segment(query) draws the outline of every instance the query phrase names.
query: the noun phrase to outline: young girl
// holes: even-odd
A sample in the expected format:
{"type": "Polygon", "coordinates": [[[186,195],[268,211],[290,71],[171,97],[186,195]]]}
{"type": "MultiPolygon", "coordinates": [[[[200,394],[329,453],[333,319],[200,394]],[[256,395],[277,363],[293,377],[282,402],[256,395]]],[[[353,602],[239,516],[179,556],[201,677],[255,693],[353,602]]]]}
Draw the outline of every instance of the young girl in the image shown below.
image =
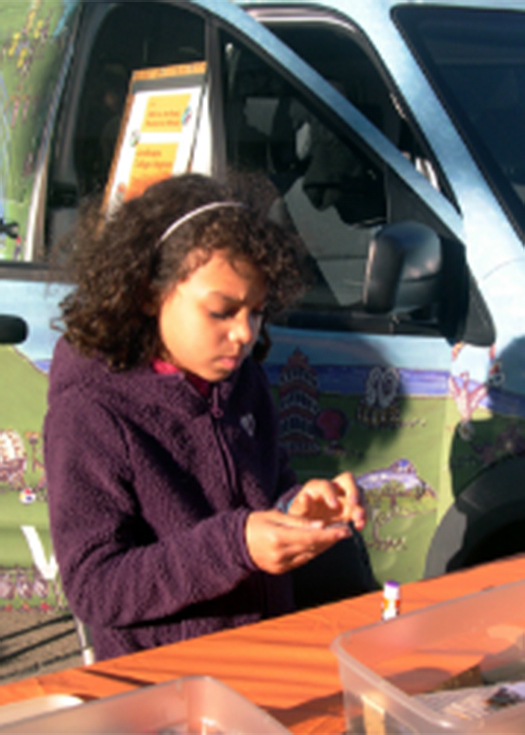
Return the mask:
{"type": "Polygon", "coordinates": [[[143,195],[122,205],[108,221],[93,213],[83,221],[74,240],[73,263],[76,287],[61,305],[65,330],[56,347],[50,374],[49,407],[45,423],[45,451],[52,537],[66,595],[74,613],[90,627],[97,659],[104,659],[239,625],[293,610],[289,572],[349,535],[348,521],[360,530],[366,520],[352,476],[348,472],[332,480],[311,480],[301,488],[278,446],[276,414],[263,369],[254,358],[264,349],[263,321],[297,294],[302,282],[299,251],[283,229],[258,215],[252,206],[231,196],[224,186],[204,176],[188,174],[152,185],[143,195]]]}

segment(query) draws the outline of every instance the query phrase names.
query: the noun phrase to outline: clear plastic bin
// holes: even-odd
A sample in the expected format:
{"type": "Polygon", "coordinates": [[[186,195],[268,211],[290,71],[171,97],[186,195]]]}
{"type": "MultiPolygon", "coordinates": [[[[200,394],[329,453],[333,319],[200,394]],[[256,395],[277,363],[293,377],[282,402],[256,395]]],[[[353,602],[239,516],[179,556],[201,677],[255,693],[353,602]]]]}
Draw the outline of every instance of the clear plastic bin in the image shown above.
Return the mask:
{"type": "Polygon", "coordinates": [[[525,734],[525,582],[517,582],[434,605],[422,610],[341,634],[333,641],[331,647],[338,659],[348,733],[462,733],[472,732],[525,734]],[[508,701],[511,694],[519,703],[508,701]],[[519,690],[523,691],[523,699],[515,693],[519,690]]]}
{"type": "Polygon", "coordinates": [[[19,720],[43,715],[61,709],[82,704],[82,700],[80,698],[68,695],[45,695],[0,706],[0,727],[10,724],[19,720]]]}
{"type": "Polygon", "coordinates": [[[224,735],[228,733],[238,735],[290,735],[288,730],[262,710],[216,679],[204,677],[187,677],[79,705],[28,719],[19,720],[0,728],[0,733],[21,733],[35,735],[46,733],[88,734],[93,735],[108,734],[189,735],[224,735]]]}

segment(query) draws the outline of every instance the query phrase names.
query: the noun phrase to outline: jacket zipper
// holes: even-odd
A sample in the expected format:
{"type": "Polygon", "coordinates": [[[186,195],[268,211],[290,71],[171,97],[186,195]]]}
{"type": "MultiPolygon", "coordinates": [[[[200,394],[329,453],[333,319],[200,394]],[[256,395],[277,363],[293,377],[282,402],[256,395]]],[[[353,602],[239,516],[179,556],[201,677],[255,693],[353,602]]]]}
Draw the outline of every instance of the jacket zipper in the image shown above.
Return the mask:
{"type": "MultiPolygon", "coordinates": [[[[213,385],[210,399],[208,401],[211,415],[213,419],[214,430],[222,457],[229,485],[231,489],[233,498],[240,504],[240,492],[238,486],[236,471],[233,462],[231,453],[228,449],[220,423],[220,419],[224,416],[224,412],[220,406],[220,398],[218,385],[213,385]]],[[[266,587],[262,574],[252,575],[252,585],[257,588],[259,594],[261,599],[261,609],[263,614],[263,618],[266,618],[268,613],[268,603],[266,587]]]]}
{"type": "Polygon", "coordinates": [[[211,396],[208,401],[210,413],[213,419],[214,430],[217,441],[222,457],[229,487],[231,487],[232,497],[239,502],[240,498],[240,494],[238,486],[237,477],[231,453],[228,448],[220,422],[225,413],[220,406],[220,402],[219,385],[212,385],[211,396]]]}

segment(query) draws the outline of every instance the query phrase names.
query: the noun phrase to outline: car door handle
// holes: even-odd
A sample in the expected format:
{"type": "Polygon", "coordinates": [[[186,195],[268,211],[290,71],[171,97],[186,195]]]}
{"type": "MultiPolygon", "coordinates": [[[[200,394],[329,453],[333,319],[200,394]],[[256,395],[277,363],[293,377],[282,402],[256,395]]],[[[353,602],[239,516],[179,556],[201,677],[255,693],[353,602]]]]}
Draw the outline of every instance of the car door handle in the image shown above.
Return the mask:
{"type": "Polygon", "coordinates": [[[28,332],[28,326],[25,320],[20,317],[11,315],[0,314],[0,344],[18,344],[22,342],[27,338],[28,332]]]}

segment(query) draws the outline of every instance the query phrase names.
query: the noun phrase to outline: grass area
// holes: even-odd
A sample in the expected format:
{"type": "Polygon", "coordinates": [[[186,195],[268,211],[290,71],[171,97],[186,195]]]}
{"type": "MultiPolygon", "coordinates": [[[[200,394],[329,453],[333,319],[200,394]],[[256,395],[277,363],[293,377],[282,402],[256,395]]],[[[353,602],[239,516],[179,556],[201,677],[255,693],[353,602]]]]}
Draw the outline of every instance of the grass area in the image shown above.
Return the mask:
{"type": "MultiPolygon", "coordinates": [[[[42,425],[46,405],[47,377],[39,371],[17,351],[8,347],[1,347],[0,352],[0,372],[2,376],[2,390],[0,394],[0,432],[14,431],[19,436],[23,444],[26,457],[26,469],[23,476],[24,486],[35,487],[42,478],[42,425]]],[[[13,565],[30,566],[32,562],[31,554],[20,528],[21,525],[34,525],[39,532],[45,549],[50,552],[48,512],[47,503],[39,499],[27,506],[20,502],[19,495],[21,488],[4,476],[0,485],[0,566],[4,567],[13,565]]]]}

